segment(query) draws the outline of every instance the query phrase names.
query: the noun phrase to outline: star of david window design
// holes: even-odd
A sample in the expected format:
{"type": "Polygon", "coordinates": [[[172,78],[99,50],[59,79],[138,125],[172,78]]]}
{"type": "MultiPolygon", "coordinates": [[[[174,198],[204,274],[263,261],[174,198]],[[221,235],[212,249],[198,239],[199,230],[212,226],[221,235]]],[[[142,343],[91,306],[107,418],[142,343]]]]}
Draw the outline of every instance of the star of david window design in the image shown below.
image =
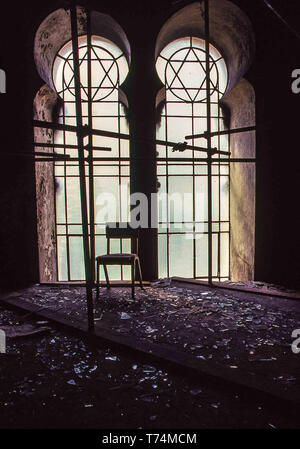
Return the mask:
{"type": "MultiPolygon", "coordinates": [[[[159,277],[179,276],[189,278],[208,279],[208,194],[207,190],[208,176],[207,163],[194,160],[200,155],[191,150],[185,151],[180,155],[184,162],[175,161],[178,153],[170,151],[162,145],[157,146],[158,157],[162,159],[157,165],[157,175],[160,187],[159,191],[162,196],[168,194],[169,201],[158,207],[159,232],[158,236],[159,277]],[[180,207],[179,199],[174,196],[179,194],[184,198],[184,208],[180,207]]],[[[160,125],[157,131],[157,138],[166,141],[184,142],[185,136],[204,133],[207,128],[207,101],[206,78],[208,75],[211,109],[211,131],[219,131],[224,129],[223,113],[220,101],[227,87],[227,68],[223,57],[213,45],[209,46],[209,72],[206,73],[205,40],[193,37],[187,37],[174,40],[162,50],[156,61],[157,72],[165,88],[165,101],[162,109],[160,125]]],[[[213,165],[212,180],[212,276],[214,280],[224,280],[229,278],[230,215],[229,210],[230,187],[229,185],[230,169],[226,156],[214,155],[213,158],[219,161],[213,165]]],[[[212,146],[226,151],[230,150],[228,136],[214,136],[212,140],[212,146]]],[[[190,144],[199,146],[199,140],[191,139],[190,144]]],[[[201,145],[205,146],[206,142],[202,140],[201,145]]]]}
{"type": "MultiPolygon", "coordinates": [[[[206,102],[206,80],[205,57],[205,51],[203,41],[197,38],[185,38],[173,42],[166,47],[161,53],[157,61],[157,71],[166,88],[172,92],[178,99],[188,102],[206,102]]],[[[210,94],[218,93],[222,95],[226,89],[227,73],[226,65],[222,56],[214,46],[210,45],[210,69],[208,74],[210,86],[210,94]]]]}
{"type": "MultiPolygon", "coordinates": [[[[91,36],[90,55],[86,36],[79,36],[79,57],[82,121],[93,128],[127,134],[129,129],[125,114],[124,106],[120,99],[120,86],[127,76],[129,69],[127,61],[119,47],[107,39],[97,36],[91,36]]],[[[89,143],[93,150],[89,154],[94,156],[93,162],[85,163],[87,191],[93,190],[93,217],[89,225],[91,238],[93,234],[93,255],[105,253],[106,249],[105,223],[100,213],[102,206],[99,199],[104,192],[116,199],[116,221],[129,220],[126,215],[128,198],[121,193],[129,190],[129,141],[101,136],[92,136],[89,143]],[[109,147],[111,152],[97,153],[96,147],[109,147]]],[[[80,189],[78,163],[70,161],[54,163],[54,173],[56,189],[56,232],[58,281],[82,280],[85,276],[82,237],[82,220],[80,210],[80,189]]],[[[52,71],[53,81],[56,92],[62,100],[58,121],[64,125],[76,125],[75,88],[72,45],[71,41],[63,46],[58,53],[54,62],[52,71]]],[[[77,144],[76,134],[68,131],[56,131],[54,137],[54,142],[58,145],[54,152],[61,154],[75,156],[71,147],[76,148],[77,144]]],[[[114,279],[131,279],[127,268],[112,267],[110,277],[114,279]]],[[[116,248],[116,252],[120,252],[120,248],[116,248]]],[[[123,92],[122,102],[125,96],[123,92]]],[[[89,155],[85,150],[85,156],[89,155]]],[[[128,241],[121,244],[126,245],[128,241]]]]}
{"type": "MultiPolygon", "coordinates": [[[[101,101],[108,97],[124,80],[128,72],[128,68],[126,60],[123,54],[116,46],[106,39],[92,36],[91,55],[91,90],[92,96],[91,101],[101,101]]],[[[65,99],[71,96],[75,97],[75,89],[73,63],[73,55],[69,42],[58,52],[53,68],[53,77],[56,90],[59,96],[65,99]]],[[[81,95],[82,101],[88,101],[88,48],[85,35],[79,38],[79,57],[80,77],[81,95]]]]}

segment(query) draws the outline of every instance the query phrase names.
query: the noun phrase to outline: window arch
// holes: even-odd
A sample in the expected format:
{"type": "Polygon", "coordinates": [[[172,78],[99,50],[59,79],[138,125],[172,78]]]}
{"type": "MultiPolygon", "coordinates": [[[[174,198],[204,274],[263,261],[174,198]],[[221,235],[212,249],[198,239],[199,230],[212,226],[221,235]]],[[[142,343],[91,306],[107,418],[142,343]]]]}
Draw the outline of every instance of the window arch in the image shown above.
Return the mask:
{"type": "MultiPolygon", "coordinates": [[[[128,134],[129,130],[125,114],[126,110],[119,97],[119,89],[128,72],[128,65],[124,55],[117,45],[107,39],[92,35],[91,42],[91,103],[89,112],[88,53],[87,36],[80,36],[79,41],[79,55],[83,124],[89,124],[91,128],[128,134]]],[[[102,200],[108,199],[110,194],[117,199],[117,204],[110,202],[111,209],[116,205],[116,210],[110,211],[117,221],[127,219],[127,196],[123,194],[122,190],[129,192],[129,162],[121,159],[129,157],[129,142],[109,137],[92,136],[90,144],[95,150],[88,153],[96,159],[92,164],[86,161],[86,170],[87,188],[93,189],[94,209],[94,223],[90,223],[90,232],[95,238],[95,249],[96,255],[105,252],[106,245],[105,232],[105,217],[101,213],[102,200]],[[111,148],[110,152],[106,154],[97,152],[97,147],[104,148],[111,148]],[[88,170],[92,171],[92,181],[88,184],[88,170]],[[105,156],[106,160],[96,161],[98,156],[105,156]],[[119,160],[110,161],[111,157],[119,160]]],[[[77,162],[62,161],[54,164],[55,179],[57,187],[56,196],[56,213],[58,280],[84,280],[84,267],[81,222],[80,203],[79,171],[77,162]]],[[[63,102],[59,112],[59,122],[68,125],[76,125],[75,102],[75,92],[73,66],[72,42],[68,41],[58,53],[53,66],[53,81],[58,95],[62,98],[63,102]]],[[[75,132],[56,131],[54,135],[54,142],[60,145],[76,146],[77,140],[75,132]]],[[[67,147],[57,148],[55,152],[72,156],[74,151],[67,147]]],[[[119,268],[114,266],[112,276],[120,277],[119,268]]]]}
{"type": "MultiPolygon", "coordinates": [[[[230,159],[228,168],[224,160],[207,164],[208,172],[202,167],[204,178],[208,173],[214,199],[209,203],[213,206],[212,214],[218,220],[209,220],[209,245],[201,247],[200,243],[186,240],[185,245],[179,245],[180,235],[175,233],[171,236],[174,247],[181,248],[172,268],[169,260],[164,254],[168,253],[170,246],[170,240],[166,232],[159,228],[159,264],[161,277],[173,273],[182,276],[206,278],[205,265],[200,266],[201,262],[208,259],[208,247],[213,253],[209,260],[209,279],[225,279],[229,273],[230,280],[249,280],[254,278],[255,206],[255,163],[256,133],[250,130],[242,132],[212,137],[212,146],[219,150],[230,149],[230,159]],[[222,217],[221,207],[228,204],[225,199],[223,189],[227,189],[227,199],[230,193],[229,211],[230,223],[222,217]],[[219,197],[223,199],[219,206],[214,191],[221,180],[223,185],[219,197]],[[221,248],[221,234],[229,238],[229,254],[225,256],[228,251],[228,242],[221,248]],[[221,220],[217,217],[216,210],[221,213],[221,220]],[[184,254],[184,265],[179,261],[184,254]],[[218,175],[220,180],[215,182],[218,175]]],[[[211,105],[210,124],[212,131],[222,127],[231,129],[248,127],[255,124],[255,92],[250,82],[243,77],[251,65],[255,51],[255,37],[251,23],[245,14],[239,7],[228,0],[209,0],[209,47],[210,67],[217,52],[222,57],[226,72],[216,62],[213,71],[209,70],[211,94],[217,96],[214,79],[217,70],[224,82],[219,91],[219,104],[211,105]]],[[[208,129],[208,115],[201,103],[200,82],[206,70],[199,66],[193,72],[199,83],[195,86],[186,84],[191,90],[186,89],[185,98],[177,99],[181,103],[182,112],[175,117],[174,104],[168,100],[174,93],[183,92],[180,76],[175,75],[182,62],[174,60],[177,67],[169,63],[168,67],[169,73],[174,75],[169,80],[165,78],[164,70],[168,65],[159,58],[165,50],[169,49],[167,60],[178,50],[177,56],[187,55],[178,43],[192,38],[192,46],[197,46],[196,41],[206,40],[207,28],[205,2],[194,2],[176,11],[162,26],[157,37],[155,51],[158,73],[164,87],[157,93],[156,100],[157,112],[163,111],[157,114],[157,134],[163,141],[170,128],[168,120],[180,121],[180,126],[172,126],[173,132],[183,142],[186,134],[180,132],[180,127],[195,127],[201,128],[201,114],[197,114],[196,121],[191,119],[191,103],[195,105],[194,112],[202,106],[207,123],[200,135],[208,129]],[[173,89],[168,88],[174,79],[173,89]]],[[[173,180],[169,175],[174,175],[176,156],[180,156],[182,162],[178,178],[178,185],[183,184],[188,188],[184,181],[190,175],[190,192],[195,186],[195,177],[200,175],[192,171],[185,159],[194,157],[191,151],[186,151],[177,154],[158,146],[158,154],[163,157],[158,160],[157,174],[161,177],[161,191],[169,191],[168,179],[173,180]]],[[[195,209],[195,200],[185,202],[186,208],[190,210],[191,223],[198,219],[195,209]]],[[[192,49],[189,54],[191,68],[193,59],[201,59],[201,42],[198,49],[192,49]]],[[[204,138],[198,139],[188,139],[188,144],[205,147],[207,142],[204,138]]],[[[193,129],[186,133],[190,136],[200,133],[193,129]]],[[[196,157],[206,157],[205,153],[197,153],[196,157]]],[[[206,198],[205,185],[202,196],[206,198]]],[[[201,234],[205,231],[202,224],[201,234]]]]}
{"type": "MultiPolygon", "coordinates": [[[[243,12],[229,0],[210,0],[210,16],[212,24],[210,31],[211,55],[218,50],[226,62],[228,77],[226,91],[218,108],[218,115],[213,118],[215,126],[224,126],[222,119],[222,103],[228,127],[237,128],[253,124],[255,120],[255,95],[252,86],[243,76],[249,67],[253,58],[255,41],[251,24],[243,12]]],[[[230,238],[230,265],[231,279],[252,279],[254,271],[255,177],[255,164],[230,164],[230,215],[231,219],[230,238]]],[[[60,51],[71,39],[70,10],[60,9],[52,13],[43,21],[36,34],[35,41],[35,60],[39,74],[46,83],[35,96],[34,117],[40,121],[56,121],[57,109],[62,108],[62,99],[58,97],[54,84],[54,61],[60,51]]],[[[55,220],[53,169],[55,164],[51,161],[36,165],[38,232],[39,239],[40,281],[57,280],[55,263],[57,259],[56,246],[57,224],[55,220]],[[47,202],[43,201],[47,194],[47,202]]],[[[203,3],[195,2],[174,13],[162,27],[157,38],[155,50],[156,58],[171,44],[179,39],[192,39],[193,50],[189,57],[199,58],[203,49],[199,43],[204,37],[204,24],[203,3]]],[[[152,139],[155,123],[152,105],[157,91],[155,80],[149,83],[149,71],[146,77],[142,70],[135,70],[127,87],[129,93],[138,105],[131,110],[130,118],[135,137],[143,139],[145,132],[152,139]],[[147,95],[141,97],[137,91],[140,85],[139,78],[147,84],[147,95]],[[146,113],[144,120],[140,120],[140,110],[146,113]]],[[[150,195],[155,189],[155,164],[158,162],[159,175],[169,182],[174,174],[181,183],[184,177],[193,176],[193,189],[197,191],[195,176],[206,176],[205,172],[194,173],[198,170],[205,170],[200,163],[191,163],[191,152],[181,153],[185,173],[176,171],[175,155],[164,147],[157,147],[159,154],[165,156],[165,164],[155,160],[149,170],[145,170],[142,176],[132,176],[132,190],[139,189],[150,195]]],[[[114,43],[123,53],[129,66],[130,62],[130,46],[123,30],[111,17],[91,10],[89,15],[84,8],[76,7],[78,35],[80,39],[87,34],[87,17],[90,17],[90,35],[114,43]]],[[[169,108],[172,102],[167,100],[181,85],[182,74],[169,62],[168,69],[175,75],[167,80],[170,88],[163,88],[157,96],[157,105],[163,105],[162,127],[159,131],[163,141],[170,127],[163,133],[163,127],[171,116],[169,108]]],[[[230,136],[230,149],[232,157],[242,159],[255,157],[255,131],[230,136]]],[[[191,105],[201,108],[201,86],[190,84],[184,91],[185,98],[176,98],[182,109],[180,121],[193,123],[190,110],[191,105]]],[[[52,129],[35,128],[35,141],[39,143],[39,150],[44,141],[46,152],[55,139],[57,151],[61,151],[61,144],[68,152],[71,145],[65,142],[69,132],[54,134],[52,129]]],[[[154,160],[155,142],[138,148],[133,138],[131,142],[132,162],[137,170],[147,165],[133,158],[139,153],[147,159],[149,147],[154,160]]],[[[146,234],[146,247],[154,248],[148,262],[155,268],[150,272],[156,276],[157,259],[156,254],[156,232],[146,234]]],[[[108,166],[118,165],[112,169],[116,177],[129,175],[129,168],[125,167],[125,158],[121,157],[124,164],[101,163],[108,170],[108,166]]],[[[111,69],[108,65],[102,72],[103,88],[111,89],[114,83],[105,73],[111,69]]],[[[184,204],[194,222],[197,213],[194,199],[184,204]]],[[[81,236],[72,234],[65,220],[59,230],[67,243],[67,232],[71,238],[81,236]]],[[[126,97],[118,86],[118,102],[122,115],[126,97]]],[[[136,67],[144,66],[146,57],[136,52],[136,67]]],[[[72,114],[60,109],[60,120],[72,121],[72,114]]],[[[67,84],[59,90],[71,96],[72,86],[69,78],[67,84]]],[[[166,251],[160,253],[161,257],[168,253],[167,248],[168,242],[159,229],[159,238],[166,247],[166,251]]],[[[197,252],[193,249],[192,257],[184,260],[192,260],[193,276],[196,272],[195,264],[197,252]]],[[[217,77],[222,68],[214,60],[212,71],[217,77]]],[[[220,95],[224,89],[215,89],[216,79],[211,90],[220,95]]],[[[201,113],[192,112],[192,117],[201,119],[201,113]]],[[[201,78],[203,70],[199,65],[197,78],[201,78]]],[[[223,141],[225,137],[216,137],[215,141],[223,141]]],[[[101,130],[106,117],[103,112],[101,130]]],[[[227,177],[227,173],[219,172],[220,176],[227,177]]],[[[64,178],[63,167],[59,175],[64,178]]],[[[185,138],[180,132],[180,142],[185,138]]],[[[163,261],[166,268],[169,261],[163,261]]],[[[173,125],[173,133],[178,129],[173,125]]],[[[63,162],[60,167],[69,165],[63,162]]],[[[72,278],[68,273],[65,277],[72,278]]]]}
{"type": "MultiPolygon", "coordinates": [[[[37,119],[56,122],[63,125],[62,130],[35,130],[36,141],[45,143],[46,150],[48,145],[54,145],[54,152],[71,158],[36,165],[37,191],[38,204],[47,204],[47,208],[39,208],[38,222],[40,261],[40,277],[42,281],[73,281],[85,279],[79,183],[78,148],[76,133],[65,128],[69,125],[76,126],[76,106],[72,38],[70,24],[70,11],[61,9],[53,12],[42,22],[36,34],[35,43],[35,58],[38,71],[47,84],[40,89],[35,99],[34,115],[37,119]],[[45,203],[40,187],[47,191],[48,198],[45,203]]],[[[126,134],[130,134],[127,117],[128,105],[126,96],[120,88],[128,74],[130,61],[130,46],[123,30],[111,17],[94,11],[89,11],[90,23],[87,35],[87,11],[83,8],[77,6],[78,46],[82,124],[97,130],[126,134]]],[[[84,147],[86,183],[89,211],[89,236],[92,259],[98,254],[106,252],[105,223],[109,221],[128,220],[129,208],[129,140],[106,136],[88,135],[84,140],[84,147]]],[[[113,267],[110,274],[112,278],[123,279],[129,278],[128,270],[113,267]]],[[[125,241],[122,245],[124,250],[130,243],[125,241]]]]}
{"type": "MultiPolygon", "coordinates": [[[[208,278],[208,269],[207,180],[207,162],[195,162],[195,158],[205,157],[205,153],[198,153],[194,150],[187,150],[180,154],[187,162],[176,162],[178,153],[168,151],[167,147],[158,146],[158,157],[167,159],[159,163],[157,167],[161,193],[169,196],[165,211],[162,203],[160,209],[158,247],[160,276],[178,276],[200,278],[208,278]],[[183,256],[185,261],[184,267],[182,263],[183,256]]],[[[206,81],[205,58],[205,40],[190,36],[177,39],[166,46],[160,53],[156,62],[157,72],[165,87],[165,102],[162,110],[160,126],[157,132],[158,138],[167,141],[182,141],[186,135],[200,134],[206,132],[206,81]]],[[[228,279],[229,275],[229,164],[226,160],[228,156],[218,154],[212,157],[219,160],[213,164],[212,182],[213,198],[212,208],[213,272],[213,279],[228,279]]],[[[228,80],[226,64],[221,54],[214,46],[210,45],[210,73],[211,121],[212,131],[224,130],[223,112],[220,101],[226,89],[228,80]]],[[[217,136],[212,139],[212,146],[225,151],[229,150],[228,136],[217,136]]],[[[197,141],[191,140],[191,145],[198,145],[197,141]]]]}

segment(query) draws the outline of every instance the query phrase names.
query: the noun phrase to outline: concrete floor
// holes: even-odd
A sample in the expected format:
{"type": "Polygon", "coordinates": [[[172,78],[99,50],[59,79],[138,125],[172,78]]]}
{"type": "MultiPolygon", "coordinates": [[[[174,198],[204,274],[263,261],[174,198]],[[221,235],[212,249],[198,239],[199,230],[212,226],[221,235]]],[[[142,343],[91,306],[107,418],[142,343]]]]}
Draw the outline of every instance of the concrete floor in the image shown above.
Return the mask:
{"type": "MultiPolygon", "coordinates": [[[[149,361],[148,357],[137,352],[129,353],[73,335],[31,315],[7,310],[0,306],[0,322],[2,326],[13,327],[16,331],[23,325],[44,328],[44,333],[7,339],[7,355],[1,356],[0,383],[0,428],[20,429],[56,428],[81,429],[93,428],[98,429],[231,429],[254,428],[259,429],[299,428],[299,407],[291,406],[273,398],[265,398],[260,394],[251,394],[245,389],[241,389],[234,385],[225,388],[223,383],[212,384],[210,380],[182,368],[167,367],[157,361],[149,361]]],[[[79,434],[75,433],[74,437],[78,440],[79,434]]],[[[84,438],[90,436],[85,433],[84,438]]]]}
{"type": "MultiPolygon", "coordinates": [[[[175,282],[166,282],[146,287],[145,290],[136,289],[136,299],[132,300],[129,288],[101,288],[100,298],[95,303],[95,312],[96,334],[101,339],[143,352],[196,371],[203,375],[231,382],[295,402],[300,402],[299,355],[293,353],[291,347],[293,330],[300,328],[300,318],[299,301],[281,298],[175,282]]],[[[14,305],[37,313],[45,318],[64,323],[74,329],[84,330],[86,326],[86,312],[85,291],[83,287],[36,286],[5,296],[14,305]]]]}

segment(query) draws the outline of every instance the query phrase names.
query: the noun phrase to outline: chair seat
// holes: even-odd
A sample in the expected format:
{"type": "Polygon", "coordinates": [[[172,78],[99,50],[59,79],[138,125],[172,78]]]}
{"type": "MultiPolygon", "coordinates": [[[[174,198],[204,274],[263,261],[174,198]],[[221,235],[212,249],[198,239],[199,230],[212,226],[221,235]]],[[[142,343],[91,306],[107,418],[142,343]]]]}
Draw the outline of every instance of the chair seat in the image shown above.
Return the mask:
{"type": "Polygon", "coordinates": [[[99,299],[100,275],[102,265],[105,277],[108,290],[111,286],[109,280],[109,265],[125,265],[131,267],[131,290],[133,300],[134,298],[136,274],[138,274],[141,289],[143,289],[142,273],[141,270],[140,260],[138,256],[138,250],[139,230],[132,227],[130,223],[112,223],[106,225],[107,253],[96,257],[97,287],[97,291],[96,298],[99,299]],[[131,239],[131,253],[110,253],[111,248],[110,243],[110,239],[119,239],[122,243],[122,239],[131,239]]]}
{"type": "Polygon", "coordinates": [[[125,253],[121,254],[109,254],[103,255],[96,257],[97,262],[101,263],[114,264],[114,263],[118,264],[122,264],[126,263],[130,264],[132,260],[133,259],[137,259],[138,257],[136,254],[132,253],[125,253]]]}

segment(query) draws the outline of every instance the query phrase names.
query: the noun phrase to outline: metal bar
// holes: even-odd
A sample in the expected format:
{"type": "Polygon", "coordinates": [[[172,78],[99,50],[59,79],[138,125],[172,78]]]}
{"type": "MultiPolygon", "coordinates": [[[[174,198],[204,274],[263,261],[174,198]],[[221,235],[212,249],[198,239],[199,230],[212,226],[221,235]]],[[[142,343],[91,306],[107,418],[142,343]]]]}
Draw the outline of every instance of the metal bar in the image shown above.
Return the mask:
{"type": "MultiPolygon", "coordinates": [[[[45,144],[41,142],[34,142],[34,146],[37,147],[45,147],[54,148],[71,149],[78,150],[78,146],[76,145],[68,145],[51,143],[47,143],[45,144]]],[[[84,150],[91,151],[111,151],[111,148],[109,147],[94,147],[87,145],[85,147],[84,145],[84,150]]]]}
{"type": "Polygon", "coordinates": [[[121,138],[126,140],[130,140],[130,136],[128,134],[124,134],[102,130],[90,129],[87,125],[83,126],[67,125],[38,120],[33,120],[33,124],[35,127],[46,128],[65,131],[75,132],[79,131],[82,135],[86,136],[90,133],[94,135],[98,135],[106,137],[110,137],[121,138]]]}
{"type": "Polygon", "coordinates": [[[300,34],[284,19],[278,12],[270,3],[270,2],[266,0],[262,0],[265,4],[281,21],[299,40],[300,38],[300,34]]]}
{"type": "MultiPolygon", "coordinates": [[[[250,127],[245,127],[228,130],[224,130],[220,131],[212,132],[210,134],[211,137],[216,136],[239,133],[243,132],[252,131],[256,130],[256,126],[248,126],[250,127]]],[[[188,139],[203,138],[207,138],[208,136],[208,132],[204,132],[206,133],[191,135],[185,136],[185,139],[190,140],[188,139]]]]}
{"type": "Polygon", "coordinates": [[[81,99],[80,73],[78,40],[77,15],[76,4],[70,10],[72,42],[74,79],[75,87],[75,95],[77,131],[79,165],[80,187],[81,208],[84,257],[85,267],[87,304],[88,312],[88,330],[92,333],[94,330],[93,300],[91,262],[89,243],[88,213],[87,204],[87,197],[85,175],[84,150],[83,135],[81,131],[83,129],[82,122],[81,99]]]}
{"type": "MultiPolygon", "coordinates": [[[[93,153],[94,152],[90,151],[88,160],[89,170],[89,202],[90,234],[90,245],[91,273],[92,281],[94,284],[95,278],[95,223],[94,200],[94,181],[93,158],[93,153]]],[[[91,31],[90,10],[88,9],[86,10],[87,36],[87,60],[88,64],[87,68],[88,80],[87,79],[88,85],[88,125],[91,130],[93,125],[92,116],[92,84],[91,61],[91,31]]],[[[89,133],[88,138],[88,146],[92,151],[93,139],[93,135],[89,133]]]]}
{"type": "Polygon", "coordinates": [[[73,159],[65,158],[58,158],[52,159],[54,158],[50,158],[46,157],[48,158],[40,158],[42,159],[37,158],[36,157],[35,162],[52,162],[67,161],[65,160],[70,161],[68,160],[76,161],[74,160],[78,161],[78,158],[73,159]]]}
{"type": "MultiPolygon", "coordinates": [[[[191,164],[194,162],[207,162],[207,158],[172,158],[171,160],[166,158],[158,158],[154,159],[158,162],[164,162],[169,161],[170,163],[175,162],[183,162],[191,164]]],[[[230,162],[231,163],[255,163],[257,159],[253,158],[238,158],[216,159],[211,158],[211,163],[220,163],[220,161],[226,163],[230,162]]],[[[109,158],[93,157],[92,160],[95,161],[102,162],[106,161],[111,162],[116,162],[120,161],[118,157],[109,158]]],[[[122,162],[129,162],[133,160],[148,160],[152,162],[153,158],[148,158],[144,157],[138,158],[139,157],[131,158],[125,157],[121,159],[122,162]]],[[[80,159],[71,157],[67,159],[68,162],[75,162],[80,159]]],[[[53,159],[43,158],[37,161],[39,162],[42,161],[53,161],[53,159]]],[[[66,160],[64,158],[58,158],[54,161],[66,160]]],[[[89,160],[89,158],[84,158],[85,162],[89,160]]]]}
{"type": "Polygon", "coordinates": [[[69,159],[70,156],[68,155],[61,155],[52,153],[40,152],[16,152],[11,152],[7,153],[1,153],[0,156],[8,157],[11,156],[23,156],[27,157],[44,156],[50,158],[50,157],[56,159],[62,157],[65,159],[69,159]]]}
{"type": "MultiPolygon", "coordinates": [[[[170,228],[168,225],[167,230],[167,276],[169,279],[170,275],[170,228]]],[[[167,149],[167,145],[166,147],[166,165],[165,163],[166,169],[166,191],[168,195],[169,193],[169,159],[167,149]]],[[[166,102],[166,107],[165,128],[165,134],[166,140],[168,137],[169,130],[168,115],[168,102],[166,102]]],[[[169,223],[170,217],[170,209],[168,200],[166,205],[167,219],[167,223],[169,223]]],[[[165,70],[165,80],[166,78],[166,68],[165,70]]]]}
{"type": "MultiPolygon", "coordinates": [[[[69,125],[65,125],[43,121],[34,120],[33,125],[37,127],[53,129],[74,132],[80,131],[78,132],[84,136],[90,135],[89,134],[107,137],[111,137],[126,140],[130,140],[130,136],[127,134],[118,133],[109,131],[99,130],[95,129],[91,129],[87,126],[81,126],[79,129],[77,126],[69,125]]],[[[142,139],[134,139],[133,142],[139,142],[154,143],[157,145],[166,145],[169,147],[173,147],[177,148],[179,145],[183,145],[186,150],[190,150],[208,152],[207,148],[189,145],[181,144],[177,142],[164,141],[160,140],[142,139]]],[[[223,154],[226,155],[230,155],[230,153],[225,151],[217,150],[213,149],[213,153],[223,154]]]]}
{"type": "MultiPolygon", "coordinates": [[[[193,161],[192,168],[193,172],[192,176],[193,182],[193,231],[195,231],[196,225],[195,227],[196,217],[196,207],[195,200],[196,196],[195,191],[196,193],[195,181],[196,183],[195,174],[195,164],[193,161]]],[[[193,238],[193,276],[195,279],[196,275],[197,264],[196,257],[196,240],[197,239],[193,238]]],[[[192,133],[194,133],[195,120],[194,115],[194,104],[192,101],[191,105],[192,111],[192,133]]],[[[190,44],[192,48],[192,38],[190,38],[190,44]]]]}
{"type": "MultiPolygon", "coordinates": [[[[68,185],[66,176],[67,172],[67,166],[66,162],[64,162],[63,167],[64,179],[63,177],[64,183],[64,207],[65,211],[66,231],[66,237],[65,241],[66,245],[67,263],[67,270],[68,280],[70,281],[71,277],[70,256],[70,247],[69,228],[68,223],[69,223],[68,200],[68,185]]],[[[65,126],[66,122],[66,118],[65,111],[66,113],[65,96],[65,90],[63,93],[63,123],[65,126]]],[[[67,133],[63,132],[63,143],[66,144],[66,134],[67,133]]],[[[62,84],[64,81],[64,75],[62,70],[62,84]]],[[[66,153],[66,149],[64,148],[63,150],[65,155],[66,153]]],[[[54,135],[54,139],[55,137],[55,133],[53,133],[54,135]]]]}
{"type": "Polygon", "coordinates": [[[207,158],[207,184],[208,194],[207,198],[208,210],[208,283],[212,286],[212,184],[211,141],[211,119],[210,78],[209,55],[209,40],[210,36],[209,21],[209,0],[204,0],[205,43],[205,60],[206,82],[206,96],[207,124],[207,147],[208,151],[207,158]]]}
{"type": "MultiPolygon", "coordinates": [[[[217,274],[218,278],[220,278],[221,268],[221,237],[220,233],[221,227],[221,188],[220,167],[220,162],[218,164],[218,218],[218,232],[217,236],[218,252],[218,260],[217,258],[218,265],[217,274]]],[[[220,94],[218,91],[218,131],[220,131],[220,94]]],[[[218,147],[220,147],[220,136],[217,136],[218,142],[218,147]]],[[[218,84],[219,82],[219,75],[218,77],[218,84]]],[[[219,161],[220,161],[220,157],[219,156],[219,161]]]]}
{"type": "MultiPolygon", "coordinates": [[[[231,222],[231,185],[230,181],[231,177],[231,166],[229,163],[228,174],[229,198],[228,197],[229,217],[228,215],[229,221],[229,225],[231,222]]],[[[232,278],[231,277],[231,233],[231,229],[229,226],[229,233],[228,237],[229,241],[228,248],[229,252],[228,271],[228,279],[232,278]]],[[[230,152],[231,146],[231,140],[229,136],[227,136],[228,148],[230,152]]],[[[256,162],[255,159],[254,162],[256,162]]]]}

